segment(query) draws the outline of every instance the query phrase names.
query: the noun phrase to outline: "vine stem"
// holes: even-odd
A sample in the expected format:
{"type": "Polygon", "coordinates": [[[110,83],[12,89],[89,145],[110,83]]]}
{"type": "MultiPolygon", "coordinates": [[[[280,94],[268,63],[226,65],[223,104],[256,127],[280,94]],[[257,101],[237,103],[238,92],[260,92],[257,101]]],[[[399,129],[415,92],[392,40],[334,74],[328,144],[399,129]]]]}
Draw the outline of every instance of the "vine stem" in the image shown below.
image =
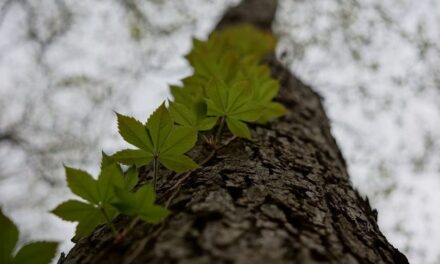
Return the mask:
{"type": "Polygon", "coordinates": [[[106,220],[107,224],[110,228],[112,231],[114,237],[116,238],[120,237],[118,235],[118,232],[115,227],[112,223],[111,220],[106,211],[104,208],[105,207],[100,207],[100,211],[101,211],[103,215],[106,220]]]}

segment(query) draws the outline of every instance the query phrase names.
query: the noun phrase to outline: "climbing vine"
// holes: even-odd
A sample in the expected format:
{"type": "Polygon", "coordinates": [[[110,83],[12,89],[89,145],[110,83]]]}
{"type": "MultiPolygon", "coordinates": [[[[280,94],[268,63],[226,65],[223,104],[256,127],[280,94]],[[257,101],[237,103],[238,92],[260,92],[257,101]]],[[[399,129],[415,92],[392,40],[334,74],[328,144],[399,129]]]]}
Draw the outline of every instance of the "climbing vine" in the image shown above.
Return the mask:
{"type": "Polygon", "coordinates": [[[96,179],[86,172],[65,166],[68,188],[82,200],[69,200],[57,206],[52,212],[59,217],[67,221],[78,222],[74,239],[77,240],[90,234],[98,225],[107,224],[112,231],[116,239],[121,239],[127,231],[119,232],[112,223],[112,219],[121,214],[133,217],[132,224],[139,220],[153,224],[161,222],[170,213],[167,208],[185,180],[190,177],[192,172],[214,157],[217,150],[237,137],[246,140],[253,140],[247,123],[266,123],[283,115],[286,110],[281,104],[273,101],[279,90],[279,82],[272,78],[268,67],[260,63],[265,55],[273,51],[276,41],[272,35],[258,30],[249,25],[239,25],[213,33],[207,41],[194,40],[193,49],[186,57],[194,69],[194,74],[182,80],[182,86],[170,86],[174,100],[162,103],[144,123],[133,118],[117,113],[118,129],[123,139],[135,148],[121,150],[110,156],[102,154],[101,172],[96,179]],[[159,170],[161,166],[175,173],[174,177],[179,177],[175,185],[168,190],[169,197],[165,204],[161,205],[156,204],[155,192],[158,185],[159,170]],[[185,154],[193,148],[198,140],[203,140],[211,150],[210,154],[202,161],[197,162],[185,154]],[[151,164],[153,182],[138,187],[138,169],[151,164]],[[227,128],[234,136],[222,143],[222,133],[227,128]],[[129,169],[124,172],[120,165],[128,165],[129,169]]]}

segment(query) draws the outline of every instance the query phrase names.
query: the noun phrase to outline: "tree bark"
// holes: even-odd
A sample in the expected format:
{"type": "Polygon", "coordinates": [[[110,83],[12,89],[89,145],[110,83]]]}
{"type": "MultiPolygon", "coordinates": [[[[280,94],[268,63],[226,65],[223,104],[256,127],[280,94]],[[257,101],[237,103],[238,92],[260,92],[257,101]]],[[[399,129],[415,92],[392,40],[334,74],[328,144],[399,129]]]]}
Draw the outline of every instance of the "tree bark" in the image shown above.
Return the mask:
{"type": "MultiPolygon", "coordinates": [[[[320,101],[320,97],[309,87],[296,78],[271,55],[267,60],[274,77],[280,80],[282,87],[277,99],[288,108],[287,116],[266,125],[252,125],[253,141],[235,140],[220,150],[212,160],[196,171],[184,183],[170,206],[172,214],[164,223],[154,226],[138,223],[122,242],[115,244],[108,227],[103,226],[97,229],[93,235],[78,242],[68,255],[60,259],[59,263],[241,263],[407,263],[407,258],[391,245],[382,234],[377,225],[377,212],[371,209],[368,200],[361,197],[351,184],[342,155],[330,131],[330,126],[320,101]]],[[[270,30],[277,4],[274,0],[246,0],[238,6],[227,11],[217,28],[222,28],[239,22],[248,22],[266,30],[270,30]]],[[[164,202],[168,197],[167,191],[178,180],[163,172],[163,177],[170,176],[158,191],[158,200],[164,202]]],[[[191,154],[197,160],[202,160],[208,151],[199,145],[191,154]]],[[[129,218],[121,217],[115,220],[117,228],[125,228],[130,222],[129,218]]]]}

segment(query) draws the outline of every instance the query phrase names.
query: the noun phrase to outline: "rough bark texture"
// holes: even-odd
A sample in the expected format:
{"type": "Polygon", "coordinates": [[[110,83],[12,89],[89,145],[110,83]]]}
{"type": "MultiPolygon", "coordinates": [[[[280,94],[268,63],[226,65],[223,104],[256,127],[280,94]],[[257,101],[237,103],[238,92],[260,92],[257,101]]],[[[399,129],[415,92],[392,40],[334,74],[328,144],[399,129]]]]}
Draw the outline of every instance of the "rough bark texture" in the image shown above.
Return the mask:
{"type": "MultiPolygon", "coordinates": [[[[406,257],[389,244],[378,228],[375,210],[371,209],[368,200],[364,199],[352,188],[343,158],[331,134],[329,124],[318,95],[296,78],[272,56],[266,60],[271,67],[274,77],[281,81],[282,88],[277,100],[283,103],[289,110],[286,116],[265,126],[252,126],[253,141],[236,140],[220,150],[212,160],[188,179],[169,207],[174,213],[162,224],[154,227],[139,222],[123,242],[115,245],[109,231],[105,226],[98,228],[91,237],[81,240],[60,263],[376,263],[407,263],[406,257]]],[[[244,20],[269,31],[276,9],[276,1],[250,0],[227,12],[219,24],[221,28],[244,20]]],[[[179,179],[170,179],[159,188],[158,197],[160,201],[166,200],[167,189],[179,179]]],[[[198,160],[203,159],[206,151],[199,146],[192,154],[198,160]]],[[[131,219],[120,218],[115,221],[118,228],[126,227],[131,219]]]]}

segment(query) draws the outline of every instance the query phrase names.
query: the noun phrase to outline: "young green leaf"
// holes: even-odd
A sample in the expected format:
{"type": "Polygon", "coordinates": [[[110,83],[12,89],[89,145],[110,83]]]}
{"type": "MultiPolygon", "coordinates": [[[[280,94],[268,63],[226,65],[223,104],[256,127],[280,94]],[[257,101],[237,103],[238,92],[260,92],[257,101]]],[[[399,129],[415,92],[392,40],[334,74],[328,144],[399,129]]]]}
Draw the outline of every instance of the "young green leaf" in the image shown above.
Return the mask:
{"type": "Polygon", "coordinates": [[[124,184],[123,188],[126,190],[130,191],[135,187],[138,182],[138,174],[137,170],[135,166],[133,166],[129,168],[129,169],[125,174],[124,180],[124,184]]]}
{"type": "Polygon", "coordinates": [[[113,186],[117,186],[122,187],[124,184],[124,177],[121,169],[118,165],[114,164],[109,166],[108,166],[103,169],[98,177],[97,185],[99,204],[105,204],[110,202],[114,199],[114,195],[113,186]]]}
{"type": "Polygon", "coordinates": [[[285,114],[286,110],[284,106],[278,103],[272,101],[278,93],[279,89],[279,82],[271,78],[270,71],[268,67],[264,65],[253,65],[246,65],[248,66],[241,69],[242,78],[246,79],[254,89],[254,93],[252,99],[254,102],[260,106],[261,115],[257,121],[259,123],[265,123],[281,116],[285,114]]]}
{"type": "Polygon", "coordinates": [[[251,134],[246,124],[239,120],[232,118],[228,118],[230,117],[226,118],[226,123],[229,130],[235,135],[242,138],[251,139],[251,134]]]}
{"type": "MultiPolygon", "coordinates": [[[[118,114],[118,119],[120,131],[145,131],[146,136],[143,140],[148,141],[149,147],[144,147],[148,145],[137,142],[136,146],[140,148],[139,150],[123,150],[118,152],[111,157],[115,160],[126,165],[136,165],[137,167],[149,164],[153,159],[157,159],[162,164],[169,169],[177,172],[181,172],[197,168],[197,164],[183,154],[188,151],[195,145],[197,138],[197,132],[192,128],[175,125],[173,120],[167,108],[162,104],[150,117],[142,130],[139,127],[140,122],[133,119],[118,114]],[[165,161],[177,158],[182,160],[179,166],[173,166],[174,164],[165,161]],[[121,122],[121,120],[132,120],[129,122],[121,122]],[[127,126],[135,126],[136,128],[125,127],[127,126]]],[[[127,142],[134,144],[132,140],[127,142]]]]}
{"type": "Polygon", "coordinates": [[[141,149],[137,150],[131,149],[127,149],[116,152],[112,157],[113,159],[123,164],[130,165],[134,165],[137,167],[141,167],[141,166],[149,164],[153,159],[153,152],[148,152],[141,149]]]}
{"type": "Polygon", "coordinates": [[[109,158],[104,154],[102,160],[102,169],[96,181],[91,175],[84,171],[65,166],[68,185],[72,192],[86,201],[84,202],[73,200],[66,201],[55,208],[52,213],[67,221],[78,222],[75,233],[75,239],[79,239],[88,235],[99,225],[108,222],[117,215],[117,211],[109,205],[117,199],[114,192],[114,187],[123,188],[127,185],[125,178],[121,169],[115,162],[109,162],[109,158]]]}
{"type": "Polygon", "coordinates": [[[157,223],[169,215],[169,211],[165,208],[154,204],[155,200],[155,196],[154,189],[152,185],[145,185],[140,188],[135,193],[119,188],[115,188],[115,193],[119,200],[112,205],[124,214],[131,216],[138,216],[144,221],[148,223],[157,223]]]}
{"type": "Polygon", "coordinates": [[[17,253],[13,260],[12,264],[30,264],[28,263],[37,264],[49,264],[55,255],[58,243],[54,242],[35,242],[23,246],[17,253]]]}
{"type": "Polygon", "coordinates": [[[75,236],[74,240],[78,240],[88,235],[98,226],[106,223],[106,218],[102,210],[112,219],[116,214],[116,210],[108,205],[102,207],[101,209],[91,204],[78,201],[74,200],[69,200],[59,205],[54,209],[51,212],[65,221],[78,222],[75,233],[75,236]]]}
{"type": "Polygon", "coordinates": [[[276,39],[271,33],[262,31],[248,24],[244,24],[231,27],[229,27],[219,32],[213,34],[218,34],[228,44],[228,48],[236,51],[243,56],[254,56],[256,61],[260,60],[268,53],[274,50],[276,43],[276,39]],[[239,39],[241,41],[236,41],[239,39]]]}
{"type": "Polygon", "coordinates": [[[101,167],[100,165],[101,170],[110,165],[115,164],[115,163],[111,158],[111,157],[107,155],[103,150],[102,152],[101,167]]]}
{"type": "Polygon", "coordinates": [[[207,96],[208,112],[208,116],[226,117],[226,121],[229,128],[233,134],[239,137],[250,138],[250,133],[248,130],[247,125],[243,122],[252,122],[257,120],[261,115],[261,106],[252,100],[253,93],[252,89],[247,82],[236,82],[231,85],[228,85],[223,82],[215,79],[206,90],[207,96]]]}
{"type": "Polygon", "coordinates": [[[97,182],[91,175],[84,171],[65,166],[65,170],[67,182],[68,186],[73,193],[91,203],[95,204],[99,204],[99,196],[97,186],[97,182]]]}
{"type": "Polygon", "coordinates": [[[25,245],[21,249],[20,248],[14,258],[13,253],[14,249],[18,240],[19,233],[17,227],[10,219],[5,216],[0,207],[0,263],[9,264],[26,264],[30,263],[41,264],[49,264],[55,255],[58,243],[54,242],[35,242],[25,245]]]}
{"type": "Polygon", "coordinates": [[[144,125],[140,122],[131,117],[126,116],[116,113],[118,121],[118,126],[120,135],[124,138],[124,140],[133,145],[141,149],[152,152],[153,148],[150,136],[147,131],[144,125]]]}
{"type": "Polygon", "coordinates": [[[214,117],[209,117],[206,115],[207,111],[207,107],[205,102],[201,98],[193,102],[183,103],[170,102],[169,110],[171,115],[175,122],[182,126],[194,129],[196,131],[201,131],[210,130],[216,123],[218,118],[214,117]]]}
{"type": "Polygon", "coordinates": [[[282,104],[274,102],[269,102],[262,106],[262,113],[260,117],[257,121],[259,123],[266,123],[272,120],[280,117],[286,114],[287,110],[286,109],[282,104]]]}

